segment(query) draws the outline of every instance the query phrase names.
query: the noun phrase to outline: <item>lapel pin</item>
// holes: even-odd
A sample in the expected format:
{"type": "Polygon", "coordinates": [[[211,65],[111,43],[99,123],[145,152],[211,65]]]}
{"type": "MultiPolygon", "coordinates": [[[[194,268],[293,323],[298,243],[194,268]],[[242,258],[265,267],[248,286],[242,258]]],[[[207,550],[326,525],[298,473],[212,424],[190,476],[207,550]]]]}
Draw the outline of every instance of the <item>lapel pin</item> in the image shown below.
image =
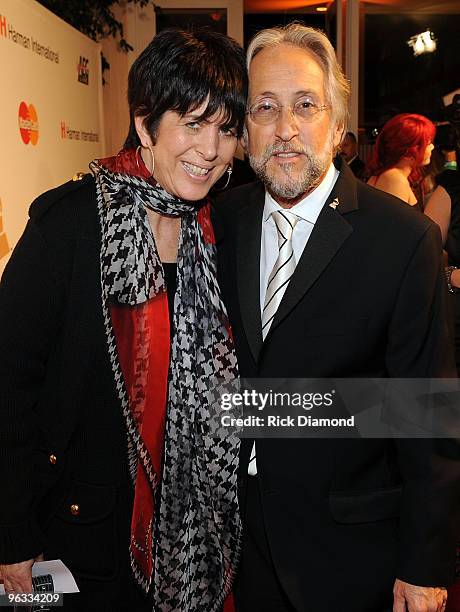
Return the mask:
{"type": "Polygon", "coordinates": [[[330,205],[328,206],[335,210],[339,204],[339,200],[340,199],[336,198],[329,204],[330,205]]]}

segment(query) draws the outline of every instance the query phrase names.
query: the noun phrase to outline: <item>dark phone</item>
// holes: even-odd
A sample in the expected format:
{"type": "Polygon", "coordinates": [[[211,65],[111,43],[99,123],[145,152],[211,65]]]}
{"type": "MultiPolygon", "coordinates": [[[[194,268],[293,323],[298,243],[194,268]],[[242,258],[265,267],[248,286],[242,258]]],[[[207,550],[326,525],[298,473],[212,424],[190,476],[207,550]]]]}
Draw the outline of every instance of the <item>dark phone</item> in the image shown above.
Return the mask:
{"type": "MultiPolygon", "coordinates": [[[[34,593],[47,592],[54,592],[54,583],[51,574],[47,574],[45,575],[40,575],[32,578],[32,584],[34,593]]],[[[31,612],[51,612],[51,608],[45,605],[38,605],[30,608],[31,612]]]]}

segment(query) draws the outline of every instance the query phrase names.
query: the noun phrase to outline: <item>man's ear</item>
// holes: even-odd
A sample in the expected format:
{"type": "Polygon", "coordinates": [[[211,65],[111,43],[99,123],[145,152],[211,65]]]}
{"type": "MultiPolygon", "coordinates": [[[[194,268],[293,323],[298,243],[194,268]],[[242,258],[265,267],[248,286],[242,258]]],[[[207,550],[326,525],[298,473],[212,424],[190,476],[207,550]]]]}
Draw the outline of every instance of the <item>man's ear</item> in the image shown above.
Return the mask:
{"type": "Polygon", "coordinates": [[[141,143],[143,147],[153,146],[153,142],[152,142],[150,134],[145,125],[145,116],[135,116],[134,121],[137,134],[141,143]]]}
{"type": "Polygon", "coordinates": [[[334,154],[340,152],[340,146],[342,143],[345,136],[345,126],[340,124],[339,124],[335,126],[334,133],[332,140],[332,148],[334,152],[334,154]]]}
{"type": "Polygon", "coordinates": [[[338,124],[335,128],[333,138],[333,147],[334,151],[338,151],[343,140],[345,133],[345,126],[343,125],[338,124]]]}

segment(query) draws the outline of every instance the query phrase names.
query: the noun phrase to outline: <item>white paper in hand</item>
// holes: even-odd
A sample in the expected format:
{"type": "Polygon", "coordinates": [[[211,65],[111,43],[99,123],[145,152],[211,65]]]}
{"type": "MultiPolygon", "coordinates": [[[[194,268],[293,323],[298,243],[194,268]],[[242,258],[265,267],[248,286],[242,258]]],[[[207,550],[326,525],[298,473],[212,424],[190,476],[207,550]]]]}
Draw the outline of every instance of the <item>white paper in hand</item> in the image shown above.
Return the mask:
{"type": "MultiPolygon", "coordinates": [[[[51,560],[49,561],[35,562],[32,568],[32,577],[49,574],[52,576],[54,585],[54,591],[61,593],[73,593],[80,592],[73,576],[69,570],[61,560],[51,560]]],[[[0,583],[0,595],[5,593],[3,584],[0,583]]]]}

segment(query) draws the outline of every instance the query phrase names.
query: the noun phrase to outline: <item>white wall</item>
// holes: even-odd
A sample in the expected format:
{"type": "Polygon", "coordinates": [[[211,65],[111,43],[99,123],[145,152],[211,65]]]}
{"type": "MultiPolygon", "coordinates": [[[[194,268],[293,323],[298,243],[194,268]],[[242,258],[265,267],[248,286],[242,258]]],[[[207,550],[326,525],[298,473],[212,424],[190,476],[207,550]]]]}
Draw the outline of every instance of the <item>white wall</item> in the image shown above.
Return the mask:
{"type": "Polygon", "coordinates": [[[100,68],[100,46],[58,18],[33,0],[0,0],[0,64],[2,68],[0,131],[2,137],[0,151],[0,274],[25,225],[29,205],[37,195],[70,179],[79,171],[88,171],[88,162],[105,154],[102,114],[102,92],[100,68]],[[87,73],[88,83],[78,81],[79,74],[83,81],[87,73]],[[87,60],[81,63],[80,58],[87,60]]]}

